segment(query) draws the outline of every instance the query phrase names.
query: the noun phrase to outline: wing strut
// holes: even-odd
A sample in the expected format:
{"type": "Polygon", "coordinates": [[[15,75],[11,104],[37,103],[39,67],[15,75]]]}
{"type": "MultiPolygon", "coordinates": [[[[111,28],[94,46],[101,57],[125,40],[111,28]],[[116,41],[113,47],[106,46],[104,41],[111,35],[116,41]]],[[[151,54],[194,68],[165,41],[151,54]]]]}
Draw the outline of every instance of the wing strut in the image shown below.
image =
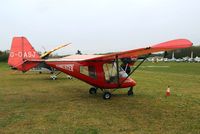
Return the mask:
{"type": "Polygon", "coordinates": [[[120,83],[119,82],[119,87],[127,80],[129,76],[133,74],[135,70],[139,68],[139,66],[152,54],[150,53],[147,55],[146,55],[144,59],[134,68],[124,80],[120,83]]]}
{"type": "Polygon", "coordinates": [[[119,73],[119,66],[118,55],[116,55],[116,60],[117,72],[117,79],[118,85],[120,88],[120,84],[119,73]]]}

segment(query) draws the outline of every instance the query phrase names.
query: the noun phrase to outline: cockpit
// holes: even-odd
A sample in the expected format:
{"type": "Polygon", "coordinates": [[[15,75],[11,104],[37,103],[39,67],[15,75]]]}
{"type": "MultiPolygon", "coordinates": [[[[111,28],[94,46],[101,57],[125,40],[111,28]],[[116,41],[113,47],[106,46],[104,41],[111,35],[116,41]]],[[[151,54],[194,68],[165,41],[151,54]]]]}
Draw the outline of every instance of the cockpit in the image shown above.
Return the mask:
{"type": "MultiPolygon", "coordinates": [[[[103,66],[103,67],[105,78],[107,84],[116,84],[118,81],[117,71],[117,67],[115,61],[113,64],[113,62],[111,63],[105,63],[103,66]]],[[[119,68],[119,79],[121,78],[125,78],[129,75],[120,67],[119,68]]]]}

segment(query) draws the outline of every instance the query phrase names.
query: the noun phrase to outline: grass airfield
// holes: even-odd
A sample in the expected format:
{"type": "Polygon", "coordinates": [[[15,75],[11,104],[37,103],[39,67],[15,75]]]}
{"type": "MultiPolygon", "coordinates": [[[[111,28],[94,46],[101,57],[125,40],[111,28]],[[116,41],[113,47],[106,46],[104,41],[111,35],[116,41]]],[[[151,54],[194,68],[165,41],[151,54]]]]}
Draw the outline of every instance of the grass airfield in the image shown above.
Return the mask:
{"type": "Polygon", "coordinates": [[[13,70],[8,67],[7,63],[0,63],[0,133],[16,133],[23,134],[21,133],[53,134],[58,133],[93,134],[120,133],[125,134],[130,133],[134,134],[149,133],[183,134],[181,133],[190,134],[188,133],[195,134],[200,133],[200,63],[161,63],[154,64],[150,62],[145,62],[131,77],[137,82],[137,86],[134,89],[135,96],[127,96],[128,89],[117,90],[117,91],[113,93],[111,100],[102,100],[102,92],[98,90],[97,95],[91,95],[87,92],[91,86],[79,80],[75,79],[71,80],[67,79],[65,74],[60,75],[57,80],[54,81],[50,79],[50,74],[40,74],[36,72],[28,72],[24,74],[20,72],[14,75],[10,75],[13,70]],[[168,84],[171,86],[171,96],[167,97],[165,96],[168,84]],[[169,66],[167,67],[159,67],[161,66],[169,66]]]}

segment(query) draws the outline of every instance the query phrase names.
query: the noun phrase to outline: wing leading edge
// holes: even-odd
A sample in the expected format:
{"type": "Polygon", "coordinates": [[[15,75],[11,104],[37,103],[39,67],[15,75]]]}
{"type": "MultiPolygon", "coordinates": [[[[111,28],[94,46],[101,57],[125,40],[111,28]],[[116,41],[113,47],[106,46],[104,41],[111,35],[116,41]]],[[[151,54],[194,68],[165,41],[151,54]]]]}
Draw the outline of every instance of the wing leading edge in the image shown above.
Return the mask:
{"type": "Polygon", "coordinates": [[[164,51],[174,50],[177,49],[190,47],[192,46],[192,42],[186,39],[178,39],[174,40],[165,42],[159,44],[144,48],[142,48],[131,50],[126,51],[122,52],[115,53],[107,55],[100,56],[84,60],[85,61],[95,61],[108,60],[112,60],[116,58],[117,55],[119,59],[120,58],[124,58],[126,57],[142,55],[152,53],[164,51]]]}

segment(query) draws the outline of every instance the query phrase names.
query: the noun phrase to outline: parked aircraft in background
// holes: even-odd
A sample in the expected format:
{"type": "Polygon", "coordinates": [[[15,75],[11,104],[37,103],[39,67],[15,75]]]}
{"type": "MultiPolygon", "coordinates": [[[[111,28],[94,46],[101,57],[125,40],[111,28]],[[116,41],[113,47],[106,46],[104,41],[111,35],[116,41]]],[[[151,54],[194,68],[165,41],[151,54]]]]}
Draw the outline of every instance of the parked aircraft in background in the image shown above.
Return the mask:
{"type": "Polygon", "coordinates": [[[200,57],[196,56],[198,57],[194,58],[195,63],[196,62],[200,62],[200,57]]]}
{"type": "Polygon", "coordinates": [[[141,64],[149,57],[151,53],[163,51],[168,51],[176,49],[184,48],[192,46],[192,42],[188,40],[184,39],[179,39],[166,42],[151,46],[132,50],[105,55],[73,55],[58,59],[42,59],[34,49],[25,37],[14,37],[11,48],[9,57],[8,64],[24,72],[25,72],[34,67],[42,63],[43,63],[53,68],[77,78],[93,86],[89,91],[90,94],[95,94],[99,88],[103,93],[103,99],[111,99],[111,92],[112,92],[118,89],[131,87],[130,88],[127,95],[133,95],[133,87],[136,86],[136,82],[132,79],[130,77],[141,64]],[[128,68],[129,64],[133,65],[135,62],[135,60],[130,60],[133,59],[138,58],[139,55],[145,55],[146,53],[146,57],[132,70],[127,72],[126,68],[128,68]],[[121,61],[128,67],[121,67],[120,62],[121,61]]]}

